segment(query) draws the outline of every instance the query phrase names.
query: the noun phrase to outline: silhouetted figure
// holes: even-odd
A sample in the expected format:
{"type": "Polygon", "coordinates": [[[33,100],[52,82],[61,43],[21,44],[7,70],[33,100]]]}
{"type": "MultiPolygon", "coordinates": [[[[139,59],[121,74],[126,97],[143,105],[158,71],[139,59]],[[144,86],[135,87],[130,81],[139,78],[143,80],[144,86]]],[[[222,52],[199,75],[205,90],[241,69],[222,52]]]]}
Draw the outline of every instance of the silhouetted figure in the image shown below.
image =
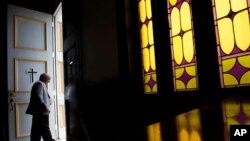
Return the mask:
{"type": "Polygon", "coordinates": [[[48,90],[48,82],[49,84],[51,78],[50,77],[47,73],[44,73],[40,75],[39,81],[35,82],[32,87],[30,101],[29,105],[27,109],[26,114],[28,114],[33,115],[31,131],[31,141],[40,141],[42,136],[44,141],[55,141],[52,137],[49,125],[49,118],[50,110],[50,106],[52,102],[49,95],[48,90]]]}

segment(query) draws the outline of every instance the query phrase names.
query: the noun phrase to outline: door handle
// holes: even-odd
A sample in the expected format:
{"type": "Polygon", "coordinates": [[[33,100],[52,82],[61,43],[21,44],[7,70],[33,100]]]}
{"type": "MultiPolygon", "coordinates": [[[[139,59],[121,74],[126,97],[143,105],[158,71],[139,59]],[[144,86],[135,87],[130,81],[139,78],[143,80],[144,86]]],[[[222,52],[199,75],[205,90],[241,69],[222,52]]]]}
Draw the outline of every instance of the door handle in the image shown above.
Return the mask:
{"type": "Polygon", "coordinates": [[[8,93],[8,94],[10,97],[10,102],[9,100],[10,104],[10,110],[13,111],[14,110],[14,106],[15,100],[14,99],[15,93],[14,92],[9,90],[8,93]]]}
{"type": "Polygon", "coordinates": [[[14,109],[14,104],[15,102],[12,96],[10,99],[10,108],[12,112],[14,109]]]}

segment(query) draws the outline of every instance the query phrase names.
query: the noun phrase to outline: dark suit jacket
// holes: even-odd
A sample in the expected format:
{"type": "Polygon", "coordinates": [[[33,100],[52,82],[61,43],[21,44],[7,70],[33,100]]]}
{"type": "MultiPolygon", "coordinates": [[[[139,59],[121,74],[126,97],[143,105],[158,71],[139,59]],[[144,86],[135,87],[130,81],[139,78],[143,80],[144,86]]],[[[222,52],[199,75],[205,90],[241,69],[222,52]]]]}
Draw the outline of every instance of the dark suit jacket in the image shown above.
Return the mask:
{"type": "Polygon", "coordinates": [[[50,111],[50,99],[46,85],[42,81],[38,81],[33,84],[31,92],[30,101],[29,105],[27,109],[26,114],[37,115],[49,115],[50,111]]]}

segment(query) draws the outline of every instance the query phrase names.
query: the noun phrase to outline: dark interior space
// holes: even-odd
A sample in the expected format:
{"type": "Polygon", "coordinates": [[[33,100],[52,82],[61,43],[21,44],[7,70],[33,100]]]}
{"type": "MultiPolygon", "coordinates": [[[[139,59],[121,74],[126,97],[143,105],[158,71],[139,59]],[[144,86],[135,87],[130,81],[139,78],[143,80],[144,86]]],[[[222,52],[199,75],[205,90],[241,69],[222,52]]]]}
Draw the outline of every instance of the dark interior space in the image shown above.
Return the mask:
{"type": "MultiPolygon", "coordinates": [[[[218,64],[217,49],[212,9],[213,8],[207,5],[212,5],[211,0],[199,1],[192,0],[193,25],[194,27],[197,63],[199,78],[199,89],[191,91],[174,91],[172,61],[171,55],[169,26],[166,9],[167,1],[152,0],[152,11],[154,24],[156,64],[157,68],[158,94],[144,94],[144,88],[143,75],[141,66],[143,65],[140,44],[140,32],[138,28],[138,1],[132,0],[112,0],[108,1],[98,0],[84,0],[75,2],[66,0],[42,0],[38,1],[26,0],[5,0],[0,2],[4,7],[0,9],[1,17],[0,21],[6,21],[7,4],[11,4],[51,14],[53,15],[59,3],[62,2],[63,14],[63,42],[65,87],[74,86],[73,97],[66,97],[66,116],[67,134],[68,140],[87,141],[147,141],[147,126],[161,121],[161,129],[162,141],[167,141],[169,140],[178,141],[175,122],[175,117],[179,115],[195,109],[200,109],[202,128],[202,139],[205,141],[221,141],[225,140],[224,135],[223,112],[221,106],[223,101],[229,98],[249,99],[249,86],[243,87],[236,87],[223,89],[221,88],[218,64]],[[74,113],[74,120],[69,116],[74,113]],[[69,126],[74,123],[73,127],[69,126]]],[[[3,95],[1,99],[1,112],[8,113],[7,69],[1,69],[0,73],[1,87],[3,95]]],[[[6,68],[7,37],[6,22],[0,22],[1,68],[6,68]]],[[[2,136],[4,141],[8,141],[8,115],[1,116],[1,127],[0,136],[2,136]]]]}
{"type": "MultiPolygon", "coordinates": [[[[7,83],[3,83],[7,81],[7,75],[6,77],[7,71],[7,69],[2,69],[0,74],[1,84],[0,88],[2,89],[2,93],[4,93],[1,98],[0,101],[1,107],[0,111],[4,113],[7,113],[8,109],[7,91],[7,83]]],[[[7,30],[6,29],[7,23],[5,22],[1,22],[0,25],[0,32],[4,34],[1,34],[0,37],[0,42],[1,46],[3,46],[0,50],[1,54],[1,66],[3,66],[3,68],[7,66],[6,59],[4,59],[8,56],[6,54],[7,50],[8,49],[3,47],[6,46],[7,46],[7,37],[5,36],[3,36],[7,34],[7,30]]],[[[4,116],[0,116],[0,124],[1,128],[0,135],[4,140],[8,140],[8,123],[5,121],[8,121],[8,117],[7,114],[4,116]]],[[[5,21],[7,17],[6,13],[7,9],[6,2],[5,0],[1,1],[0,2],[0,3],[2,7],[0,13],[0,18],[1,21],[5,21]]]]}

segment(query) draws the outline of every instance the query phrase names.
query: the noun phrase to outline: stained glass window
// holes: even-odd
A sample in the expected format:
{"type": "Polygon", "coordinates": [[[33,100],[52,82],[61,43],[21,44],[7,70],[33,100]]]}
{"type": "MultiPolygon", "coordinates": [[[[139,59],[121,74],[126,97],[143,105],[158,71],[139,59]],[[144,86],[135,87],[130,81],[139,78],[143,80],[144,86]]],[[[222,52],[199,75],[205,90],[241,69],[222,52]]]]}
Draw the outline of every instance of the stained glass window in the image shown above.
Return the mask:
{"type": "Polygon", "coordinates": [[[141,41],[140,39],[141,47],[142,59],[143,65],[144,85],[144,92],[147,94],[152,94],[157,92],[157,83],[156,72],[155,53],[154,41],[153,28],[152,14],[151,7],[151,0],[140,0],[138,5],[139,13],[140,34],[141,41]]]}
{"type": "Polygon", "coordinates": [[[230,140],[229,139],[229,130],[230,125],[250,125],[250,103],[249,101],[235,100],[228,100],[223,103],[224,119],[224,124],[226,136],[226,139],[230,140]]]}
{"type": "Polygon", "coordinates": [[[193,90],[198,89],[198,79],[196,63],[196,57],[194,39],[194,35],[192,21],[192,17],[190,1],[192,0],[169,0],[168,3],[168,15],[170,31],[171,47],[172,59],[173,73],[173,77],[175,89],[176,91],[183,90],[193,90]]]}
{"type": "Polygon", "coordinates": [[[219,60],[219,64],[221,80],[221,85],[223,88],[228,87],[234,87],[241,86],[250,85],[250,47],[249,49],[250,41],[250,25],[249,21],[250,1],[248,0],[212,0],[213,4],[214,20],[217,42],[217,47],[219,60]]]}
{"type": "Polygon", "coordinates": [[[201,134],[201,128],[200,119],[199,110],[192,110],[192,111],[178,115],[176,118],[177,127],[178,141],[202,141],[201,134]]]}
{"type": "Polygon", "coordinates": [[[161,131],[160,122],[156,123],[155,123],[148,126],[147,127],[148,141],[161,141],[161,131]]]}

